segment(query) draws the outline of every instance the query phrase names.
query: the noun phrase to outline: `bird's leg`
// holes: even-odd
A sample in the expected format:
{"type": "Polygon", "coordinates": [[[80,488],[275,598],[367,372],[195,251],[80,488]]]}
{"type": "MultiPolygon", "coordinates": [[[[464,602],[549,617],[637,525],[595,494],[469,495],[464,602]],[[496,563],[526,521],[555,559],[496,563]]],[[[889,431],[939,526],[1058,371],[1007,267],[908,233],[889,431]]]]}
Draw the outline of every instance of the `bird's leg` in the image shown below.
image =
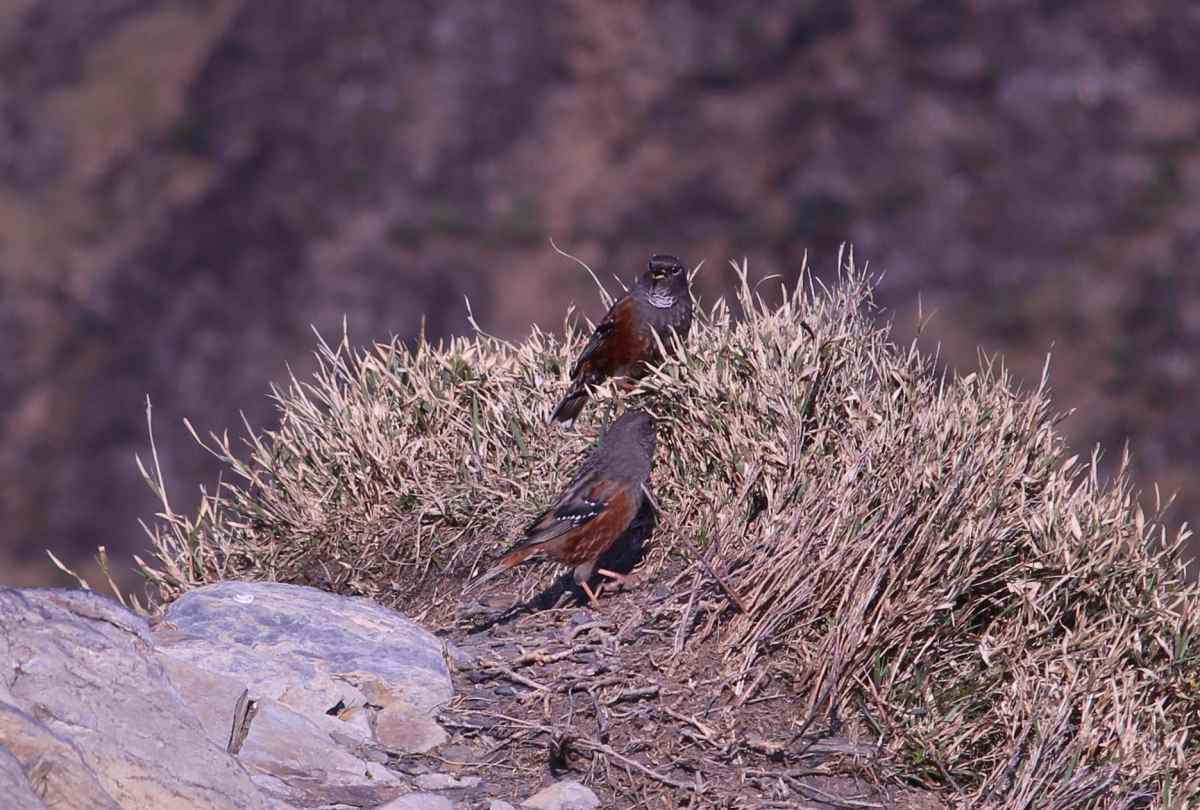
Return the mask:
{"type": "MultiPolygon", "coordinates": [[[[632,587],[634,578],[632,574],[621,574],[602,568],[597,568],[596,573],[601,575],[610,579],[618,586],[622,588],[628,587],[632,587]]],[[[603,589],[603,582],[599,588],[603,589]]]]}
{"type": "Polygon", "coordinates": [[[599,593],[598,591],[594,592],[589,586],[585,580],[579,583],[586,594],[593,609],[599,609],[599,603],[598,599],[599,593]]]}

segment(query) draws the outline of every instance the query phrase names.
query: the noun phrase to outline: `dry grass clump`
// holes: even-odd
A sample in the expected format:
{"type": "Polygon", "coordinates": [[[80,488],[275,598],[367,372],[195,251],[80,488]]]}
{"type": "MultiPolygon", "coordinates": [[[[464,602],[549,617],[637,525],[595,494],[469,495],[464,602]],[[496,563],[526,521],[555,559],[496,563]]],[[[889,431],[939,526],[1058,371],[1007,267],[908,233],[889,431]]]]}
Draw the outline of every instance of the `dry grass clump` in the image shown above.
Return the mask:
{"type": "Polygon", "coordinates": [[[898,348],[870,315],[870,283],[850,266],[832,291],[803,284],[769,307],[744,282],[736,319],[722,300],[698,318],[687,346],[669,346],[668,360],[630,397],[602,390],[575,431],[552,428],[545,421],[586,334],[567,324],[563,340],[537,331],[517,346],[480,334],[438,346],[383,344],[365,352],[321,343],[316,377],[273,392],[281,413],[279,429],[250,435],[244,459],[223,436],[205,442],[237,474],[188,519],[167,507],[151,530],[157,559],[142,567],[163,598],[222,577],[313,582],[395,603],[433,583],[453,590],[482,557],[496,552],[557,492],[615,409],[637,403],[660,417],[660,448],[652,484],[662,513],[647,569],[679,575],[681,627],[723,651],[735,692],[744,700],[770,685],[807,696],[808,713],[795,719],[798,733],[834,710],[885,745],[901,778],[950,790],[976,807],[1186,807],[1200,796],[1197,640],[1200,590],[1185,582],[1179,552],[1187,530],[1173,536],[1138,508],[1124,470],[1109,484],[1099,481],[1095,464],[1069,457],[1055,429],[1044,378],[1038,389],[1019,393],[993,361],[967,377],[948,379],[914,347],[898,348]]]}

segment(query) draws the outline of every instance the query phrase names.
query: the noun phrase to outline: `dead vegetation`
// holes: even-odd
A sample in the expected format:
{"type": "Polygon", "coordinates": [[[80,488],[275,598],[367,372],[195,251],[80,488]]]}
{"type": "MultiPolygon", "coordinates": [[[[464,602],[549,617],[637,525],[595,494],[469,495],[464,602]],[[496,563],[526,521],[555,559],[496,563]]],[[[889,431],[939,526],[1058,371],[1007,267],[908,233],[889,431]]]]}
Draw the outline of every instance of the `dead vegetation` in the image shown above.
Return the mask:
{"type": "MultiPolygon", "coordinates": [[[[700,311],[687,346],[669,346],[668,359],[631,397],[660,417],[660,442],[652,489],[661,511],[642,579],[671,585],[652,618],[672,617],[660,653],[711,673],[715,701],[733,710],[761,700],[785,700],[790,708],[773,764],[793,760],[816,732],[844,719],[856,745],[871,745],[878,780],[927,787],[964,806],[1064,808],[1188,807],[1200,797],[1198,588],[1184,580],[1180,550],[1187,528],[1170,535],[1158,515],[1143,516],[1125,474],[1101,482],[1095,462],[1070,455],[1056,430],[1046,383],[1019,392],[993,358],[965,377],[947,377],[913,347],[895,346],[871,311],[870,283],[849,265],[831,291],[805,282],[768,306],[743,279],[736,314],[723,300],[700,311]]],[[[156,558],[140,564],[159,601],[220,578],[295,581],[368,596],[417,614],[456,597],[465,578],[551,500],[605,422],[632,399],[603,389],[574,432],[545,424],[585,333],[568,319],[562,339],[536,330],[519,346],[479,334],[438,346],[383,344],[366,351],[321,343],[318,375],[273,391],[280,419],[277,430],[249,432],[245,448],[222,436],[203,440],[233,474],[191,517],[165,507],[150,527],[156,558]]],[[[673,792],[696,793],[671,782],[697,779],[679,760],[605,745],[603,756],[673,792]]],[[[704,734],[687,714],[675,720],[668,736],[704,734]]],[[[749,768],[736,746],[725,765],[749,768]]],[[[526,597],[542,571],[521,579],[526,597]]],[[[146,479],[162,494],[153,466],[146,479]]]]}

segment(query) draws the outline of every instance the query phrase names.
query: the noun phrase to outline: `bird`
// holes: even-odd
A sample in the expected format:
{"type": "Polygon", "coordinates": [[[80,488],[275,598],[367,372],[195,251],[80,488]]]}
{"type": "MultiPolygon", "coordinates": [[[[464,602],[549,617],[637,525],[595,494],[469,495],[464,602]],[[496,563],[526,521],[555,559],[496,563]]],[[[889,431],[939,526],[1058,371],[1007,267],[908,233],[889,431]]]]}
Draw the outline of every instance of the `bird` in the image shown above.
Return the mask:
{"type": "Polygon", "coordinates": [[[517,565],[548,560],[574,567],[574,581],[581,586],[593,606],[597,606],[601,584],[595,592],[587,584],[595,572],[621,585],[626,576],[595,567],[600,557],[609,550],[632,523],[642,504],[644,486],[649,479],[656,443],[656,429],[653,417],[643,411],[632,409],[617,419],[582,464],[575,476],[550,507],[535,519],[525,531],[523,539],[507,551],[492,568],[475,580],[468,588],[473,589],[517,565]]]}
{"type": "Polygon", "coordinates": [[[593,333],[571,370],[571,382],[568,391],[551,416],[553,422],[566,423],[578,417],[589,397],[589,387],[611,377],[639,378],[646,373],[647,365],[661,360],[655,335],[665,343],[672,328],[685,340],[692,321],[692,304],[686,270],[679,258],[664,254],[650,256],[647,269],[638,277],[632,289],[612,305],[593,333]]]}

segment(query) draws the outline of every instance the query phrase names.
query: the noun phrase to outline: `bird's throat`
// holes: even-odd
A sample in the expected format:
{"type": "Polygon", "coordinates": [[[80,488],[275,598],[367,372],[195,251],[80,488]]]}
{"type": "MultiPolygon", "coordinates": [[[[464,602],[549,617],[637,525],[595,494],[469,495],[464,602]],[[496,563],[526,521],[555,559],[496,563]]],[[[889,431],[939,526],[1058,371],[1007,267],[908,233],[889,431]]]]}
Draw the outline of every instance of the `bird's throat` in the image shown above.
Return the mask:
{"type": "Polygon", "coordinates": [[[675,303],[675,297],[668,292],[657,290],[650,290],[647,295],[647,300],[652,306],[662,309],[670,309],[675,303]]]}

